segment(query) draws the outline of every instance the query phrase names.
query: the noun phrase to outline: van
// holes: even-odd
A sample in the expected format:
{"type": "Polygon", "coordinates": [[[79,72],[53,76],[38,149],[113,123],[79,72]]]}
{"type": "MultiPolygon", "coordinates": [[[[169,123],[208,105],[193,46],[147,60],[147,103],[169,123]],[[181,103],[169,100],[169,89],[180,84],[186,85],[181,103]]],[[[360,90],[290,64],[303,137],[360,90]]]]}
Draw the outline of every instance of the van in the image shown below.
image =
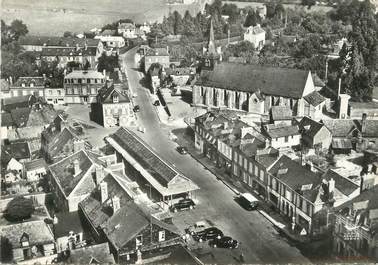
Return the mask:
{"type": "Polygon", "coordinates": [[[254,210],[257,208],[259,200],[252,195],[253,194],[247,193],[241,193],[238,199],[240,205],[244,207],[245,209],[250,210],[254,210]]]}

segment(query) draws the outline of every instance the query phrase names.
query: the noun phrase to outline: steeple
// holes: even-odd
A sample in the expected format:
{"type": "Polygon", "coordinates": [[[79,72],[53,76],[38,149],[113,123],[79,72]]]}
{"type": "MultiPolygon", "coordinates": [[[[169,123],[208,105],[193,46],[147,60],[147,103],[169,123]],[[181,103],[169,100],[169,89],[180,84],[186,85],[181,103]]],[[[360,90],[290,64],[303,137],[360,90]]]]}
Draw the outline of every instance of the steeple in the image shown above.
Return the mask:
{"type": "Polygon", "coordinates": [[[213,19],[211,16],[210,22],[209,39],[208,44],[207,51],[209,55],[211,54],[215,55],[216,53],[215,43],[214,34],[213,23],[213,19]]]}

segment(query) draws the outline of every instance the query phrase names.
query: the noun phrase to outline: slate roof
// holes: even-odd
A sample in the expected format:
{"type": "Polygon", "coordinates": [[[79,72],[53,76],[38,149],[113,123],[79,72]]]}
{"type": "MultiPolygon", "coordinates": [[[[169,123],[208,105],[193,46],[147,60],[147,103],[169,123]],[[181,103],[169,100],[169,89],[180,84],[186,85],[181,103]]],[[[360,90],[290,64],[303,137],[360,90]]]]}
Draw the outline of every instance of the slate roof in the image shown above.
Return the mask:
{"type": "Polygon", "coordinates": [[[169,182],[173,180],[178,174],[178,172],[165,162],[156,154],[138,137],[132,132],[122,127],[110,136],[123,148],[155,178],[158,182],[164,186],[167,186],[169,182]]]}
{"type": "Polygon", "coordinates": [[[272,124],[267,124],[266,127],[265,131],[264,131],[266,136],[272,139],[274,138],[287,137],[285,136],[299,135],[299,127],[296,125],[276,124],[278,125],[272,124]]]}
{"type": "Polygon", "coordinates": [[[20,45],[44,46],[45,43],[47,47],[51,46],[64,47],[76,47],[76,45],[79,45],[79,47],[84,47],[86,43],[87,47],[97,47],[99,44],[100,40],[95,39],[83,38],[62,37],[48,36],[40,36],[26,35],[28,36],[24,36],[20,37],[19,41],[20,45]]]}
{"type": "Polygon", "coordinates": [[[267,169],[268,168],[272,165],[274,164],[274,163],[278,158],[278,152],[273,152],[275,153],[261,155],[257,155],[255,158],[256,161],[262,165],[267,169]]]}
{"type": "Polygon", "coordinates": [[[45,87],[45,78],[41,77],[19,77],[17,81],[12,85],[10,87],[11,89],[17,87],[22,87],[22,84],[25,84],[25,88],[30,87],[31,84],[35,84],[33,88],[41,88],[45,87]]]}
{"type": "Polygon", "coordinates": [[[311,105],[315,107],[317,106],[326,100],[326,98],[321,95],[318,91],[314,91],[304,97],[305,100],[311,105]]]}
{"type": "Polygon", "coordinates": [[[332,119],[328,120],[324,120],[323,123],[330,131],[333,137],[346,137],[351,134],[353,130],[357,129],[357,127],[354,121],[349,119],[332,119]]]}
{"type": "Polygon", "coordinates": [[[303,117],[299,123],[298,125],[303,134],[304,134],[310,137],[314,137],[320,130],[324,125],[323,124],[311,119],[312,118],[307,117],[303,117]],[[309,129],[306,129],[307,128],[309,129]]]}
{"type": "MultiPolygon", "coordinates": [[[[61,186],[64,193],[66,197],[68,197],[83,177],[86,175],[90,168],[96,164],[100,163],[105,166],[105,163],[99,160],[94,161],[88,154],[92,152],[88,151],[81,150],[68,157],[56,163],[49,166],[50,171],[57,182],[61,186]],[[73,166],[74,161],[78,161],[80,170],[79,172],[74,172],[74,164],[73,166]]],[[[94,182],[91,175],[90,179],[94,182]]]]}
{"type": "Polygon", "coordinates": [[[15,160],[25,159],[29,159],[31,156],[31,154],[29,146],[27,142],[12,142],[8,145],[3,145],[2,147],[11,157],[17,159],[15,160]]]}
{"type": "Polygon", "coordinates": [[[353,208],[353,204],[359,202],[363,202],[368,200],[370,202],[368,202],[366,210],[374,209],[378,209],[378,185],[375,185],[369,189],[362,192],[359,195],[352,199],[337,207],[338,210],[346,208],[353,208]]]}
{"type": "Polygon", "coordinates": [[[121,103],[128,103],[131,101],[130,100],[126,92],[128,91],[122,88],[122,84],[115,84],[113,83],[112,85],[108,87],[104,87],[104,88],[100,90],[99,97],[101,98],[101,102],[104,103],[113,103],[113,96],[117,95],[118,97],[118,102],[121,103]]]}
{"type": "Polygon", "coordinates": [[[259,90],[264,94],[268,95],[281,96],[291,98],[301,98],[309,75],[309,71],[282,68],[266,67],[248,64],[219,63],[214,66],[214,70],[203,72],[196,84],[199,85],[249,92],[255,92],[259,90]]]}
{"type": "Polygon", "coordinates": [[[12,127],[14,124],[12,117],[10,113],[1,113],[1,127],[12,127]]]}
{"type": "Polygon", "coordinates": [[[71,250],[70,255],[66,262],[70,264],[94,264],[92,263],[101,264],[115,264],[114,256],[110,253],[110,251],[108,243],[106,242],[107,243],[96,244],[98,245],[93,245],[81,248],[71,250]]]}
{"type": "Polygon", "coordinates": [[[332,178],[335,182],[335,188],[336,188],[343,194],[347,196],[348,196],[352,193],[357,189],[359,189],[359,186],[353,182],[346,178],[340,175],[331,169],[329,169],[323,174],[322,178],[328,181],[332,178]]]}
{"type": "Polygon", "coordinates": [[[103,74],[94,70],[74,70],[74,71],[70,73],[65,76],[65,79],[70,79],[70,78],[74,79],[81,78],[90,78],[95,79],[95,78],[99,79],[103,79],[105,78],[103,74]]]}
{"type": "MultiPolygon", "coordinates": [[[[255,155],[256,155],[258,149],[264,148],[265,146],[265,142],[261,141],[258,139],[254,137],[247,143],[243,143],[243,140],[242,140],[240,145],[240,149],[247,157],[251,157],[255,155]]],[[[247,136],[249,135],[248,133],[247,136]]]]}
{"type": "Polygon", "coordinates": [[[293,114],[291,109],[287,106],[272,106],[271,108],[271,112],[273,121],[286,120],[290,120],[293,118],[293,114]]]}
{"type": "Polygon", "coordinates": [[[47,165],[44,159],[40,158],[41,159],[37,159],[27,162],[25,162],[24,165],[26,171],[29,171],[42,168],[47,168],[47,165]]]}
{"type": "MultiPolygon", "coordinates": [[[[48,152],[51,157],[54,157],[62,152],[63,147],[71,140],[78,140],[79,136],[72,130],[71,129],[66,127],[60,132],[51,137],[48,141],[49,142],[48,147],[48,152]]],[[[48,134],[46,130],[45,132],[43,132],[47,137],[48,139],[48,134]]]]}
{"type": "Polygon", "coordinates": [[[304,197],[308,199],[312,202],[315,202],[319,189],[318,189],[321,182],[321,178],[316,174],[310,170],[298,163],[292,160],[288,157],[286,155],[282,155],[274,164],[268,172],[276,177],[292,189],[299,192],[303,194],[304,197]],[[302,185],[308,185],[312,184],[311,189],[302,191],[302,185]],[[288,169],[279,174],[280,169],[288,169]]]}
{"type": "Polygon", "coordinates": [[[54,238],[52,232],[46,223],[42,220],[38,220],[36,221],[32,221],[2,226],[0,228],[0,234],[8,239],[14,250],[16,248],[21,248],[20,240],[22,236],[26,233],[29,237],[29,245],[31,246],[49,244],[54,244],[54,238]]]}

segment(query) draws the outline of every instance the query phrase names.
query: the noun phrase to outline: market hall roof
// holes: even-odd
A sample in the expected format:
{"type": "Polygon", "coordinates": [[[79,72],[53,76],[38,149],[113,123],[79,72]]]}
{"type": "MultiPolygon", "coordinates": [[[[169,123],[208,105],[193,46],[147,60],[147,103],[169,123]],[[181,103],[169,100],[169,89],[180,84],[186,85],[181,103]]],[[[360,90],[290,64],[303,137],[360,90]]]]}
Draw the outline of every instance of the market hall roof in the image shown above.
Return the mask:
{"type": "Polygon", "coordinates": [[[312,79],[309,71],[294,69],[271,67],[266,67],[247,64],[219,63],[215,65],[213,71],[204,71],[196,84],[199,85],[214,87],[239,91],[250,92],[260,91],[264,94],[289,98],[302,98],[307,82],[312,79]]]}

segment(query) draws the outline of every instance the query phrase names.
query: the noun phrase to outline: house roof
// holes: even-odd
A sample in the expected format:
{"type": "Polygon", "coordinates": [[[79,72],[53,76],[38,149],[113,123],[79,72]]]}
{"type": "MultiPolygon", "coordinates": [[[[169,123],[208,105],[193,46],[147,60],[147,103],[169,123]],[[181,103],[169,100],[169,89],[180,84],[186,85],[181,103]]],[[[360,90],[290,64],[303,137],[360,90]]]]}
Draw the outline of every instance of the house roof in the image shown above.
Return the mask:
{"type": "Polygon", "coordinates": [[[44,159],[42,158],[38,159],[37,159],[27,162],[24,163],[25,169],[25,171],[31,171],[37,169],[43,168],[47,168],[47,165],[44,159]]]}
{"type": "Polygon", "coordinates": [[[86,48],[88,49],[80,48],[80,49],[68,47],[50,47],[48,48],[42,48],[41,55],[42,56],[95,56],[96,54],[96,48],[90,47],[86,48]]]}
{"type": "Polygon", "coordinates": [[[14,125],[14,123],[12,117],[10,113],[1,113],[1,126],[4,127],[10,127],[14,125]]]}
{"type": "Polygon", "coordinates": [[[116,35],[116,30],[107,29],[103,31],[98,35],[105,36],[112,36],[116,35]]]}
{"type": "MultiPolygon", "coordinates": [[[[50,171],[57,182],[61,187],[66,197],[68,197],[83,177],[86,176],[91,167],[96,164],[103,165],[104,167],[105,163],[96,158],[100,157],[96,155],[93,152],[81,150],[68,157],[56,163],[49,166],[50,171]],[[77,160],[79,167],[80,172],[75,172],[74,164],[77,160]]],[[[94,187],[94,181],[91,176],[90,178],[94,187]]]]}
{"type": "MultiPolygon", "coordinates": [[[[255,158],[255,160],[266,168],[268,168],[272,165],[273,165],[275,161],[279,158],[278,153],[279,152],[274,152],[272,153],[260,155],[257,155],[255,158]]],[[[273,149],[276,151],[278,150],[273,149]]]]}
{"type": "Polygon", "coordinates": [[[67,143],[72,140],[77,140],[80,138],[79,137],[70,126],[70,128],[65,127],[62,131],[56,134],[52,133],[50,134],[46,131],[42,132],[48,137],[51,136],[50,140],[48,140],[49,143],[48,148],[48,152],[51,157],[54,157],[63,151],[64,150],[62,150],[67,143]]]}
{"type": "Polygon", "coordinates": [[[333,149],[352,149],[352,143],[350,139],[332,139],[332,141],[331,145],[333,149]]]}
{"type": "MultiPolygon", "coordinates": [[[[240,146],[240,150],[248,157],[251,157],[255,155],[256,155],[258,149],[264,148],[266,143],[254,137],[251,138],[253,139],[248,140],[248,142],[244,144],[242,139],[240,146]]],[[[249,134],[245,135],[247,136],[251,135],[249,134]]]]}
{"type": "Polygon", "coordinates": [[[57,217],[58,223],[54,224],[54,232],[55,238],[58,238],[68,236],[69,232],[79,233],[83,233],[83,230],[82,221],[77,210],[74,212],[59,212],[55,214],[56,219],[57,217]]]}
{"type": "Polygon", "coordinates": [[[318,194],[318,188],[321,182],[321,180],[319,176],[310,170],[298,163],[292,160],[288,157],[286,155],[282,155],[274,164],[269,170],[269,173],[275,176],[293,190],[302,193],[304,197],[308,198],[311,202],[315,201],[318,194]],[[312,188],[305,189],[304,187],[309,184],[312,188]]]}
{"type": "Polygon", "coordinates": [[[107,87],[104,88],[100,90],[100,94],[99,94],[102,103],[113,103],[113,96],[118,96],[118,103],[126,103],[130,102],[130,100],[126,92],[128,91],[122,88],[122,84],[114,84],[114,82],[111,86],[107,87]]]}
{"type": "Polygon", "coordinates": [[[95,70],[74,70],[74,71],[70,73],[65,76],[65,80],[66,79],[74,78],[72,79],[81,78],[90,78],[95,79],[95,78],[99,79],[103,79],[105,78],[103,74],[95,70]]]}
{"type": "Polygon", "coordinates": [[[260,90],[263,94],[287,97],[292,98],[301,98],[310,72],[302,70],[282,68],[266,67],[248,64],[219,63],[215,65],[212,71],[203,72],[196,84],[201,85],[248,92],[255,92],[260,90]]]}
{"type": "Polygon", "coordinates": [[[248,27],[246,33],[249,34],[258,34],[265,33],[265,30],[263,28],[262,29],[260,25],[256,25],[258,26],[252,26],[248,27]]]}
{"type": "Polygon", "coordinates": [[[325,84],[316,73],[312,73],[312,78],[315,86],[318,87],[324,87],[325,85],[325,84]]]}
{"type": "Polygon", "coordinates": [[[351,108],[356,109],[378,109],[378,102],[353,102],[351,101],[348,103],[351,108]]]}
{"type": "Polygon", "coordinates": [[[29,116],[31,112],[31,108],[27,107],[23,107],[25,108],[21,108],[13,109],[9,112],[11,112],[11,116],[17,127],[23,127],[27,126],[28,120],[29,120],[29,116]]]}
{"type": "Polygon", "coordinates": [[[287,137],[285,136],[299,135],[299,129],[297,125],[276,124],[268,124],[267,126],[266,124],[266,128],[264,131],[266,136],[272,139],[274,138],[287,137]]]}
{"type": "Polygon", "coordinates": [[[13,109],[20,108],[28,107],[32,105],[32,104],[36,102],[36,97],[33,95],[26,95],[24,96],[13,97],[7,98],[3,98],[2,101],[2,109],[9,112],[13,109]]]}
{"type": "Polygon", "coordinates": [[[372,98],[376,100],[378,100],[378,86],[375,86],[373,89],[372,94],[372,98]]]}
{"type": "Polygon", "coordinates": [[[329,169],[323,174],[322,178],[328,181],[332,179],[335,181],[335,188],[336,188],[343,194],[347,196],[348,196],[353,193],[356,189],[359,189],[359,186],[353,182],[337,173],[331,169],[329,169]]]}
{"type": "Polygon", "coordinates": [[[366,129],[362,130],[362,124],[361,120],[355,120],[355,122],[358,128],[361,132],[363,137],[365,137],[378,138],[378,120],[371,120],[367,119],[366,121],[365,119],[365,128],[366,129]]]}
{"type": "Polygon", "coordinates": [[[286,120],[290,120],[293,118],[293,114],[291,109],[287,106],[272,106],[271,109],[272,117],[273,121],[286,120]]]}
{"type": "Polygon", "coordinates": [[[121,23],[118,25],[118,29],[122,29],[135,30],[135,25],[132,23],[121,23]]]}
{"type": "Polygon", "coordinates": [[[47,47],[51,46],[64,47],[76,47],[77,44],[79,47],[83,47],[86,45],[89,47],[96,47],[98,46],[100,41],[96,39],[82,38],[61,37],[47,36],[40,36],[26,35],[28,36],[24,36],[20,37],[19,41],[20,45],[47,46],[47,47]]]}
{"type": "Polygon", "coordinates": [[[31,156],[31,154],[29,146],[27,142],[12,142],[8,145],[1,146],[3,147],[3,148],[11,157],[17,159],[15,160],[25,159],[29,159],[31,156]]]}
{"type": "Polygon", "coordinates": [[[29,246],[32,246],[48,244],[54,244],[54,238],[52,232],[46,223],[42,220],[35,220],[37,221],[32,221],[2,226],[0,228],[0,233],[2,237],[6,237],[14,250],[16,248],[21,248],[21,244],[20,241],[24,234],[28,235],[29,241],[29,246]]]}
{"type": "Polygon", "coordinates": [[[303,117],[299,123],[298,125],[303,134],[304,134],[310,137],[314,137],[320,130],[324,125],[321,123],[315,121],[308,117],[303,117]]]}
{"type": "Polygon", "coordinates": [[[114,256],[111,254],[108,243],[107,242],[105,243],[99,244],[71,250],[70,255],[66,262],[70,264],[90,264],[94,263],[101,264],[115,264],[114,256]]]}
{"type": "Polygon", "coordinates": [[[174,68],[168,67],[163,69],[167,75],[175,75],[179,76],[184,75],[189,75],[195,73],[195,69],[194,69],[190,67],[176,67],[174,68]]]}
{"type": "Polygon", "coordinates": [[[169,56],[169,54],[166,49],[167,48],[155,48],[147,50],[146,55],[147,56],[169,56]]]}
{"type": "Polygon", "coordinates": [[[31,83],[32,84],[35,86],[32,88],[36,88],[41,87],[41,88],[45,87],[45,78],[43,77],[19,77],[17,81],[12,85],[11,84],[10,88],[18,87],[22,87],[22,85],[23,83],[25,87],[30,87],[31,83]]]}
{"type": "Polygon", "coordinates": [[[331,119],[329,120],[323,120],[323,124],[329,129],[333,137],[345,137],[349,135],[353,130],[358,129],[354,121],[349,119],[331,119]]]}
{"type": "Polygon", "coordinates": [[[305,100],[311,105],[315,107],[317,106],[326,100],[326,98],[321,95],[318,91],[314,91],[304,97],[305,100]]]}

